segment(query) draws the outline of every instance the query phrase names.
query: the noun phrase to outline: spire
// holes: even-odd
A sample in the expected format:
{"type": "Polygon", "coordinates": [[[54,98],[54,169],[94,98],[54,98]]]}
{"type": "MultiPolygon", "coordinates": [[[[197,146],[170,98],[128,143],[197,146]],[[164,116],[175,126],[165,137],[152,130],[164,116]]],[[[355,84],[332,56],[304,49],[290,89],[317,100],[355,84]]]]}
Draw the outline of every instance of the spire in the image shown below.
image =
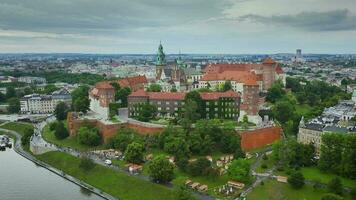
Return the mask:
{"type": "Polygon", "coordinates": [[[161,66],[165,65],[166,64],[165,55],[164,50],[163,52],[163,47],[161,43],[161,40],[158,48],[157,56],[156,65],[161,66]]]}
{"type": "Polygon", "coordinates": [[[305,127],[305,125],[304,116],[302,116],[299,124],[299,127],[303,127],[301,128],[305,127]]]}

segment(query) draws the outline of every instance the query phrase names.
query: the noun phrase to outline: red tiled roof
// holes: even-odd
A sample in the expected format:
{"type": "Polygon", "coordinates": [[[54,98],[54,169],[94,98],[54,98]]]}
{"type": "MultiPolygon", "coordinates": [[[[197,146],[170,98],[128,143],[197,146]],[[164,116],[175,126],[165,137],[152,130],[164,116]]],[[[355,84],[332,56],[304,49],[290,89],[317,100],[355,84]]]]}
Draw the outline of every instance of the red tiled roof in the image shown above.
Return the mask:
{"type": "Polygon", "coordinates": [[[284,72],[282,68],[278,65],[276,68],[276,73],[279,74],[283,74],[284,72]]]}
{"type": "Polygon", "coordinates": [[[257,76],[254,72],[244,71],[224,71],[220,73],[207,73],[203,76],[201,80],[204,81],[224,80],[226,81],[231,80],[229,81],[234,81],[243,83],[247,85],[257,85],[257,80],[259,80],[257,76]]]}
{"type": "Polygon", "coordinates": [[[142,89],[135,91],[130,94],[129,97],[149,97],[148,93],[142,89]]]}
{"type": "Polygon", "coordinates": [[[263,64],[270,65],[276,64],[276,61],[269,57],[267,58],[263,61],[263,64]]]}
{"type": "Polygon", "coordinates": [[[110,83],[106,81],[104,81],[96,83],[95,88],[98,89],[113,89],[113,87],[110,83]]]}
{"type": "Polygon", "coordinates": [[[222,92],[206,92],[200,93],[201,98],[204,100],[218,100],[219,98],[228,97],[232,97],[236,98],[240,96],[238,93],[231,90],[230,91],[222,92]]]}
{"type": "Polygon", "coordinates": [[[220,73],[224,71],[250,71],[253,69],[261,69],[263,66],[260,64],[249,64],[245,63],[239,64],[235,64],[224,63],[220,64],[212,64],[206,67],[204,71],[206,73],[220,73]]]}
{"type": "Polygon", "coordinates": [[[148,92],[149,98],[155,100],[184,100],[186,93],[182,92],[148,92]]]}
{"type": "Polygon", "coordinates": [[[139,84],[147,84],[148,82],[146,76],[136,76],[132,77],[128,77],[117,81],[117,82],[120,86],[121,87],[129,87],[131,88],[139,84]]]}

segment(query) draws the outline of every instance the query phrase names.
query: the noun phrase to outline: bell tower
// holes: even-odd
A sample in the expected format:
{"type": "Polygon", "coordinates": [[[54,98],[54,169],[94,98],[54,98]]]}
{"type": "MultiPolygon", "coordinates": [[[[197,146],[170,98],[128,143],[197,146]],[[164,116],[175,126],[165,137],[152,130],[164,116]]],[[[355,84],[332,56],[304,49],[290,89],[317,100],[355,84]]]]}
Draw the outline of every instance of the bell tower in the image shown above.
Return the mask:
{"type": "Polygon", "coordinates": [[[161,41],[158,48],[158,49],[156,61],[156,80],[159,80],[161,78],[162,72],[164,68],[166,65],[165,52],[164,54],[162,43],[161,45],[161,41]]]}

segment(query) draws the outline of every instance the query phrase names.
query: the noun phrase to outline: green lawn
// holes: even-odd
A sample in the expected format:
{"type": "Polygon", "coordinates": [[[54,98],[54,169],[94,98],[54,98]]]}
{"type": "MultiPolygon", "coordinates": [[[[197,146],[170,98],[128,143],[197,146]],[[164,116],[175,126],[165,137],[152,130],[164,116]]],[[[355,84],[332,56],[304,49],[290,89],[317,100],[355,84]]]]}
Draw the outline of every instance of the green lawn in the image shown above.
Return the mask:
{"type": "MultiPolygon", "coordinates": [[[[301,168],[300,170],[307,181],[308,180],[314,181],[317,180],[321,182],[321,183],[328,184],[328,183],[332,178],[339,177],[345,187],[356,188],[356,180],[354,180],[350,179],[335,175],[336,174],[325,173],[321,171],[316,167],[303,167],[305,168],[301,168]]],[[[274,175],[288,176],[285,171],[275,171],[274,175]]]]}
{"type": "Polygon", "coordinates": [[[64,153],[58,152],[50,152],[37,156],[37,158],[75,177],[116,197],[121,199],[136,200],[146,199],[149,200],[164,200],[173,199],[173,191],[163,186],[149,182],[141,180],[137,178],[129,176],[123,173],[115,171],[106,167],[98,165],[93,169],[88,172],[84,171],[78,167],[80,159],[64,153]]]}
{"type": "MultiPolygon", "coordinates": [[[[255,188],[252,192],[248,194],[247,199],[248,200],[320,200],[322,195],[326,193],[327,193],[327,191],[322,189],[315,190],[311,187],[313,186],[308,186],[306,185],[302,188],[298,190],[294,189],[288,184],[284,183],[280,183],[274,180],[269,180],[264,182],[264,185],[260,185],[255,188]]],[[[343,199],[345,200],[349,200],[351,199],[348,195],[343,199]]]]}
{"type": "Polygon", "coordinates": [[[29,123],[17,122],[10,122],[6,124],[1,126],[0,127],[1,128],[15,131],[21,134],[24,134],[24,131],[29,128],[33,128],[33,125],[29,123]]]}
{"type": "Polygon", "coordinates": [[[356,180],[353,180],[345,178],[332,174],[325,173],[321,172],[318,168],[314,167],[304,167],[306,168],[302,168],[301,171],[306,179],[309,180],[318,180],[322,183],[323,183],[327,184],[332,178],[339,177],[342,182],[344,186],[354,188],[356,188],[356,180]]]}
{"type": "Polygon", "coordinates": [[[92,147],[78,143],[75,137],[68,137],[62,140],[58,140],[55,136],[54,133],[55,132],[50,130],[48,124],[43,130],[43,131],[42,135],[45,140],[49,142],[57,145],[63,147],[70,147],[77,150],[82,151],[87,151],[97,149],[103,149],[104,147],[104,145],[99,146],[95,147],[92,147]]]}
{"type": "Polygon", "coordinates": [[[298,114],[302,116],[306,116],[310,113],[312,108],[307,104],[297,104],[299,105],[295,105],[296,110],[298,114]]]}

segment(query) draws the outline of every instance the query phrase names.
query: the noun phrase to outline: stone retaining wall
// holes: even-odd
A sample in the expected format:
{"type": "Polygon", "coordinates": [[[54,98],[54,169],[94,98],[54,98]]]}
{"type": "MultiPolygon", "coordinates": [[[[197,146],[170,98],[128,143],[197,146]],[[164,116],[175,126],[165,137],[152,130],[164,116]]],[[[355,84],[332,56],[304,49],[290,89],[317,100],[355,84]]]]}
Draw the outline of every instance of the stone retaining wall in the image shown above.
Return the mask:
{"type": "Polygon", "coordinates": [[[268,128],[263,128],[250,131],[243,132],[239,135],[241,135],[241,146],[244,151],[249,151],[254,149],[261,148],[265,146],[273,143],[276,141],[280,140],[282,132],[282,129],[279,127],[266,127],[268,128]]]}

